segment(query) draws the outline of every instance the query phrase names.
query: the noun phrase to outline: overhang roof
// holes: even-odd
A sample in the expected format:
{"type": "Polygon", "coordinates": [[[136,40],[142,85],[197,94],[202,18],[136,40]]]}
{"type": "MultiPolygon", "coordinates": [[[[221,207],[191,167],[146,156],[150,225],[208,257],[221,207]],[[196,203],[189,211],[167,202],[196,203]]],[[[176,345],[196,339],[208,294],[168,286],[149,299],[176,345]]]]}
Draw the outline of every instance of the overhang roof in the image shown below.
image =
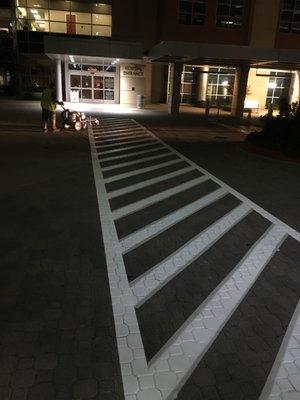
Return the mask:
{"type": "Polygon", "coordinates": [[[45,54],[52,59],[63,59],[63,56],[73,55],[74,56],[82,56],[104,58],[112,58],[140,60],[143,58],[143,51],[141,43],[115,41],[107,39],[93,38],[74,38],[66,37],[44,36],[44,42],[45,54]]]}
{"type": "Polygon", "coordinates": [[[153,47],[148,54],[148,58],[155,62],[161,62],[165,63],[174,62],[182,62],[197,65],[217,65],[236,66],[247,65],[251,67],[256,67],[294,69],[300,69],[300,51],[296,49],[286,49],[264,48],[255,47],[217,44],[166,41],[158,44],[153,47]]]}

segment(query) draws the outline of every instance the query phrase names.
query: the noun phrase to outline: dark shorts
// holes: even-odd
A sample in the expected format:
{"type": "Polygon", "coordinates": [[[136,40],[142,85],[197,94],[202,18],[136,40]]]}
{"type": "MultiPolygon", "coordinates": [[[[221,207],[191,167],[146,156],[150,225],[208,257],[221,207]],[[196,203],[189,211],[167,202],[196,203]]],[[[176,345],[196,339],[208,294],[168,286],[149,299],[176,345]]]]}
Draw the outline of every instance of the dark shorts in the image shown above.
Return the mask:
{"type": "Polygon", "coordinates": [[[43,107],[42,112],[42,118],[43,122],[48,122],[49,120],[53,120],[55,117],[55,112],[47,109],[45,109],[43,107]]]}

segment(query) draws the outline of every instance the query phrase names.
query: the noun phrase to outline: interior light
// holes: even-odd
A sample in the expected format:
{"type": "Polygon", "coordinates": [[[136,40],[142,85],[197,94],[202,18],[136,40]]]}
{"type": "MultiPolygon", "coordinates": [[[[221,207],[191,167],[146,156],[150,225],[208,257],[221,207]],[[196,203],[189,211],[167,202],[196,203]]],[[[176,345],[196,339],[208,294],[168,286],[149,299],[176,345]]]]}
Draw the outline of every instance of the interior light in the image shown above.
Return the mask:
{"type": "Polygon", "coordinates": [[[268,88],[275,89],[277,86],[276,82],[269,82],[268,84],[268,88]]]}
{"type": "Polygon", "coordinates": [[[38,10],[31,9],[31,12],[34,14],[38,14],[38,10]]]}

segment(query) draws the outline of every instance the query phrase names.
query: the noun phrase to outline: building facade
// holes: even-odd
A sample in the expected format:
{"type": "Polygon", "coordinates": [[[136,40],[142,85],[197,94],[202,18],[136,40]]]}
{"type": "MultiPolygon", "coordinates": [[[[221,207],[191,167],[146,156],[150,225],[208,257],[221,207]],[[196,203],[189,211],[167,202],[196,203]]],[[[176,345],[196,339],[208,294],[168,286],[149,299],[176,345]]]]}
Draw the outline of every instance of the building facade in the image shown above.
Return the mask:
{"type": "Polygon", "coordinates": [[[12,0],[11,7],[12,35],[14,41],[17,91],[39,91],[51,80],[55,79],[59,98],[76,102],[117,103],[135,106],[138,95],[143,95],[148,103],[168,102],[170,112],[178,113],[180,104],[203,106],[206,101],[230,109],[233,115],[240,116],[244,106],[257,109],[267,108],[270,104],[277,105],[280,97],[289,97],[290,101],[299,101],[300,39],[300,2],[296,0],[177,0],[102,0],[98,2],[86,0],[77,1],[53,0],[12,0]]]}

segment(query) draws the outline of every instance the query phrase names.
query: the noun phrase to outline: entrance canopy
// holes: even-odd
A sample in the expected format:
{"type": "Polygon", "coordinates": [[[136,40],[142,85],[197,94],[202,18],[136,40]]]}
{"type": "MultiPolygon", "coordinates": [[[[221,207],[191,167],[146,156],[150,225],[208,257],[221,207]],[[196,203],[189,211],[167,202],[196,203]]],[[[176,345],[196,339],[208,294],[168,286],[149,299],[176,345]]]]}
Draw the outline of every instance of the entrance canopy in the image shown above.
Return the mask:
{"type": "Polygon", "coordinates": [[[279,69],[287,69],[291,70],[300,69],[300,50],[288,49],[261,48],[255,47],[217,44],[195,43],[183,42],[167,41],[155,45],[148,54],[149,59],[154,62],[162,62],[166,63],[175,62],[182,62],[187,64],[200,65],[223,65],[235,67],[245,65],[255,68],[260,67],[279,69]]]}
{"type": "Polygon", "coordinates": [[[133,59],[141,60],[143,57],[143,51],[140,43],[115,41],[103,39],[86,39],[80,38],[60,37],[58,41],[56,37],[45,36],[44,40],[45,54],[50,58],[64,60],[66,55],[68,57],[69,55],[78,56],[94,57],[102,59],[104,58],[133,59]]]}

